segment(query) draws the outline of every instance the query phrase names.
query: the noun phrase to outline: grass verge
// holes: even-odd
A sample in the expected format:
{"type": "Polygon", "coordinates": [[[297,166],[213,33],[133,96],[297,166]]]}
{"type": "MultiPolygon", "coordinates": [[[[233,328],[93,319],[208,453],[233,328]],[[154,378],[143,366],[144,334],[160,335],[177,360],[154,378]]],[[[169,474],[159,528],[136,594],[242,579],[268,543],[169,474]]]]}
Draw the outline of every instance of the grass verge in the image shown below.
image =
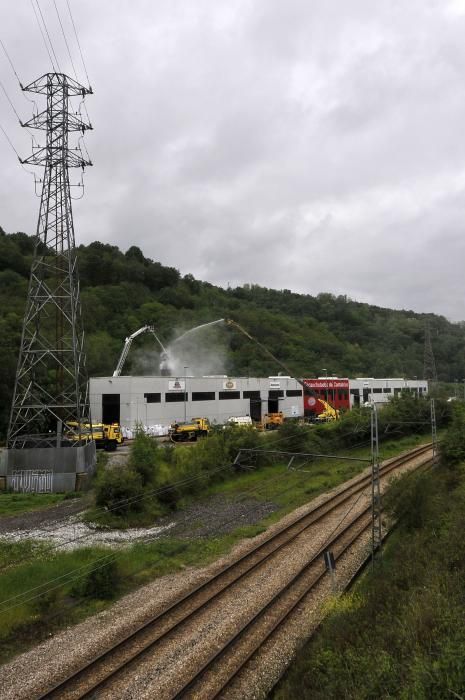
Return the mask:
{"type": "Polygon", "coordinates": [[[45,494],[27,493],[7,493],[0,493],[0,517],[18,515],[29,512],[43,510],[55,505],[68,498],[80,497],[81,493],[73,494],[67,494],[49,493],[45,494]]]}

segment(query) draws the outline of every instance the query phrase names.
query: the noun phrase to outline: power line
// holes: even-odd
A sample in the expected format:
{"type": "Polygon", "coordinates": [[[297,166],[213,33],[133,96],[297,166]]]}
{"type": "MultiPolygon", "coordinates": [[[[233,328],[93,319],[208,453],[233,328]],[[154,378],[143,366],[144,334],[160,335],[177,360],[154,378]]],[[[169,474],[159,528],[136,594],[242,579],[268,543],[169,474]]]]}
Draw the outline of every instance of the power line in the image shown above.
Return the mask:
{"type": "Polygon", "coordinates": [[[8,94],[4,85],[2,81],[0,79],[0,86],[4,92],[5,96],[9,103],[15,115],[20,123],[21,125],[21,120],[19,115],[13,103],[8,94]]]}
{"type": "Polygon", "coordinates": [[[6,57],[9,62],[12,69],[21,87],[21,83],[12,61],[2,40],[0,38],[0,45],[1,45],[6,57]]]}
{"type": "Polygon", "coordinates": [[[49,48],[41,25],[39,19],[33,0],[30,0],[31,5],[35,15],[38,27],[40,32],[48,55],[54,72],[57,70],[54,64],[52,56],[49,48]]]}
{"type": "Polygon", "coordinates": [[[19,155],[17,151],[9,137],[7,133],[1,124],[0,125],[0,129],[3,133],[8,142],[16,155],[19,161],[21,160],[19,155]]]}
{"type": "MultiPolygon", "coordinates": [[[[98,558],[88,564],[84,564],[71,570],[68,572],[59,576],[48,580],[43,583],[1,601],[0,602],[0,614],[7,612],[11,609],[20,605],[26,604],[70,582],[74,582],[114,561],[123,555],[126,552],[124,550],[117,552],[113,551],[98,558]],[[75,577],[71,575],[87,568],[89,569],[83,573],[75,577]],[[45,589],[28,598],[23,597],[41,589],[45,589]],[[51,587],[48,584],[56,583],[58,581],[62,581],[55,586],[51,587]],[[7,607],[2,607],[4,604],[13,602],[13,604],[7,607]]],[[[269,485],[270,480],[249,489],[245,492],[258,492],[262,489],[266,490],[269,485]]],[[[244,514],[239,512],[235,517],[221,522],[219,525],[219,529],[241,518],[244,514]]],[[[271,481],[290,477],[287,471],[275,478],[271,481]]],[[[139,544],[147,544],[153,541],[153,536],[140,541],[139,544]]],[[[293,482],[289,487],[281,491],[281,495],[296,487],[293,482]]],[[[261,506],[260,502],[245,512],[251,513],[261,506]]],[[[303,476],[302,481],[308,478],[300,472],[299,476],[303,476]]],[[[157,539],[158,535],[154,537],[157,539]]]]}
{"type": "MultiPolygon", "coordinates": [[[[180,486],[190,485],[196,481],[211,476],[232,466],[232,462],[228,462],[208,472],[187,477],[162,487],[159,487],[134,497],[122,499],[118,501],[110,508],[102,507],[96,510],[95,516],[117,510],[125,505],[132,505],[144,500],[167,492],[180,486]]],[[[44,549],[41,550],[41,554],[50,552],[64,546],[87,538],[93,533],[89,532],[69,539],[59,543],[49,545],[44,549]]],[[[63,524],[57,528],[52,525],[47,527],[41,528],[39,532],[46,533],[52,530],[59,530],[68,527],[68,524],[63,524]]],[[[20,558],[10,563],[10,566],[18,564],[35,557],[35,553],[31,552],[28,556],[20,558]]],[[[293,436],[288,436],[276,441],[275,444],[292,439],[293,436]]],[[[260,454],[261,450],[259,448],[256,452],[260,454]]]]}
{"type": "Polygon", "coordinates": [[[39,3],[39,0],[35,0],[38,9],[48,38],[53,55],[55,57],[55,61],[57,66],[60,73],[62,72],[56,55],[46,23],[39,3]]]}
{"type": "Polygon", "coordinates": [[[18,152],[13,144],[4,128],[3,128],[1,124],[0,125],[0,129],[3,133],[10,146],[16,155],[21,166],[28,174],[33,176],[36,181],[36,175],[34,172],[27,169],[22,162],[18,152]]]}
{"type": "Polygon", "coordinates": [[[69,0],[66,0],[68,8],[68,9],[75,35],[79,50],[81,59],[84,69],[88,84],[90,87],[90,82],[86,67],[86,66],[83,55],[77,32],[76,27],[71,10],[69,0]]]}
{"type": "MultiPolygon", "coordinates": [[[[0,38],[0,44],[2,47],[6,57],[9,63],[16,78],[21,89],[21,93],[26,100],[34,105],[34,112],[37,112],[37,106],[35,100],[29,98],[22,88],[22,84],[19,77],[9,53],[8,52],[5,45],[0,38]]],[[[29,132],[32,138],[34,138],[33,133],[29,132]]]]}
{"type": "MultiPolygon", "coordinates": [[[[4,93],[13,111],[21,126],[23,126],[21,119],[11,99],[8,94],[4,85],[0,79],[0,86],[4,93]]],[[[31,137],[33,141],[37,143],[37,142],[33,133],[27,128],[26,129],[26,130],[31,137]]]]}
{"type": "Polygon", "coordinates": [[[62,22],[56,2],[56,0],[53,0],[56,12],[62,32],[65,43],[68,53],[76,81],[78,81],[78,78],[76,70],[73,61],[69,46],[64,29],[62,22]]]}

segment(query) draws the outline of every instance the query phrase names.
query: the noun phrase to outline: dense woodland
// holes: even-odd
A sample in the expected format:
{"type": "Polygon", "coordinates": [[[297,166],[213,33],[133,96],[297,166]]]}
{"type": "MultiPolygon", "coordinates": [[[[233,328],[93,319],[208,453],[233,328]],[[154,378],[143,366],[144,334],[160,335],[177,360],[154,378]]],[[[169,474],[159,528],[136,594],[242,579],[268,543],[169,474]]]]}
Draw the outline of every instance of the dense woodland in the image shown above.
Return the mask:
{"type": "MultiPolygon", "coordinates": [[[[298,376],[321,375],[326,367],[328,374],[343,376],[423,376],[424,320],[429,318],[439,379],[446,381],[462,380],[465,376],[464,348],[465,323],[450,323],[444,316],[391,310],[356,302],[346,297],[322,293],[315,297],[252,285],[225,289],[197,280],[191,275],[181,276],[177,270],[146,258],[138,247],[132,246],[124,253],[116,246],[96,242],[78,248],[82,303],[87,343],[88,369],[91,375],[111,374],[115,367],[125,337],[144,324],[153,324],[166,344],[181,330],[222,317],[234,319],[266,346],[298,376]]],[[[14,379],[24,306],[35,238],[22,233],[6,234],[0,227],[0,390],[2,398],[0,409],[0,433],[4,433],[14,379]]],[[[230,374],[257,376],[277,373],[280,369],[243,335],[223,325],[209,336],[213,346],[224,349],[224,371],[230,374]]],[[[129,355],[126,371],[141,369],[135,365],[141,359],[136,352],[129,355]]],[[[140,337],[136,347],[153,348],[153,337],[140,337]]]]}

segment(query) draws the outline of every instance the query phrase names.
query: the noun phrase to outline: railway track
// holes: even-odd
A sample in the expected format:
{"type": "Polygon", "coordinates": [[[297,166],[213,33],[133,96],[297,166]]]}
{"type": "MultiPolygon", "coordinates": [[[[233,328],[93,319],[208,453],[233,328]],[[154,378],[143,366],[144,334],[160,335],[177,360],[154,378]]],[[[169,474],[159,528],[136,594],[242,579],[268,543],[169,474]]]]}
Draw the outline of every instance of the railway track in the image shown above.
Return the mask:
{"type": "MultiPolygon", "coordinates": [[[[221,596],[239,582],[260,569],[306,532],[363,492],[371,485],[371,474],[353,479],[349,484],[263,539],[247,552],[222,568],[207,580],[189,591],[117,643],[79,668],[39,696],[37,700],[71,698],[75,699],[97,697],[112,684],[123,678],[125,673],[158,649],[162,643],[193,622],[196,616],[206,612],[209,606],[221,601],[221,596]]],[[[201,697],[219,697],[264,644],[285,621],[326,573],[319,550],[281,589],[250,618],[196,668],[179,681],[179,688],[163,697],[177,698],[195,696],[202,684],[211,685],[213,675],[215,679],[214,687],[201,697]],[[239,658],[239,663],[230,661],[231,656],[239,658]]],[[[333,548],[336,559],[342,558],[348,549],[371,525],[369,505],[325,544],[325,548],[333,548]]],[[[383,464],[380,469],[380,477],[385,477],[401,466],[431,451],[430,444],[383,464]]]]}

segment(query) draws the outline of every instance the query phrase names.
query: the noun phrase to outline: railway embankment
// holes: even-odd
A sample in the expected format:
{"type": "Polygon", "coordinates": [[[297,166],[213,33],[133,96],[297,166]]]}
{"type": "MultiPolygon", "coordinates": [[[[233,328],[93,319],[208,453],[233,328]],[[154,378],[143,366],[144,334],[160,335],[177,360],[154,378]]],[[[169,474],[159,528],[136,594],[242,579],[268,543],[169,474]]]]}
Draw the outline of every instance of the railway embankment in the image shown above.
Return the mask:
{"type": "Polygon", "coordinates": [[[398,520],[398,526],[386,543],[382,558],[374,570],[368,569],[347,595],[330,600],[328,614],[314,638],[303,647],[270,696],[271,700],[289,700],[296,697],[326,700],[345,698],[349,700],[363,698],[462,698],[465,694],[465,560],[465,419],[460,406],[443,443],[441,464],[426,475],[402,478],[392,489],[385,506],[398,520]]]}

